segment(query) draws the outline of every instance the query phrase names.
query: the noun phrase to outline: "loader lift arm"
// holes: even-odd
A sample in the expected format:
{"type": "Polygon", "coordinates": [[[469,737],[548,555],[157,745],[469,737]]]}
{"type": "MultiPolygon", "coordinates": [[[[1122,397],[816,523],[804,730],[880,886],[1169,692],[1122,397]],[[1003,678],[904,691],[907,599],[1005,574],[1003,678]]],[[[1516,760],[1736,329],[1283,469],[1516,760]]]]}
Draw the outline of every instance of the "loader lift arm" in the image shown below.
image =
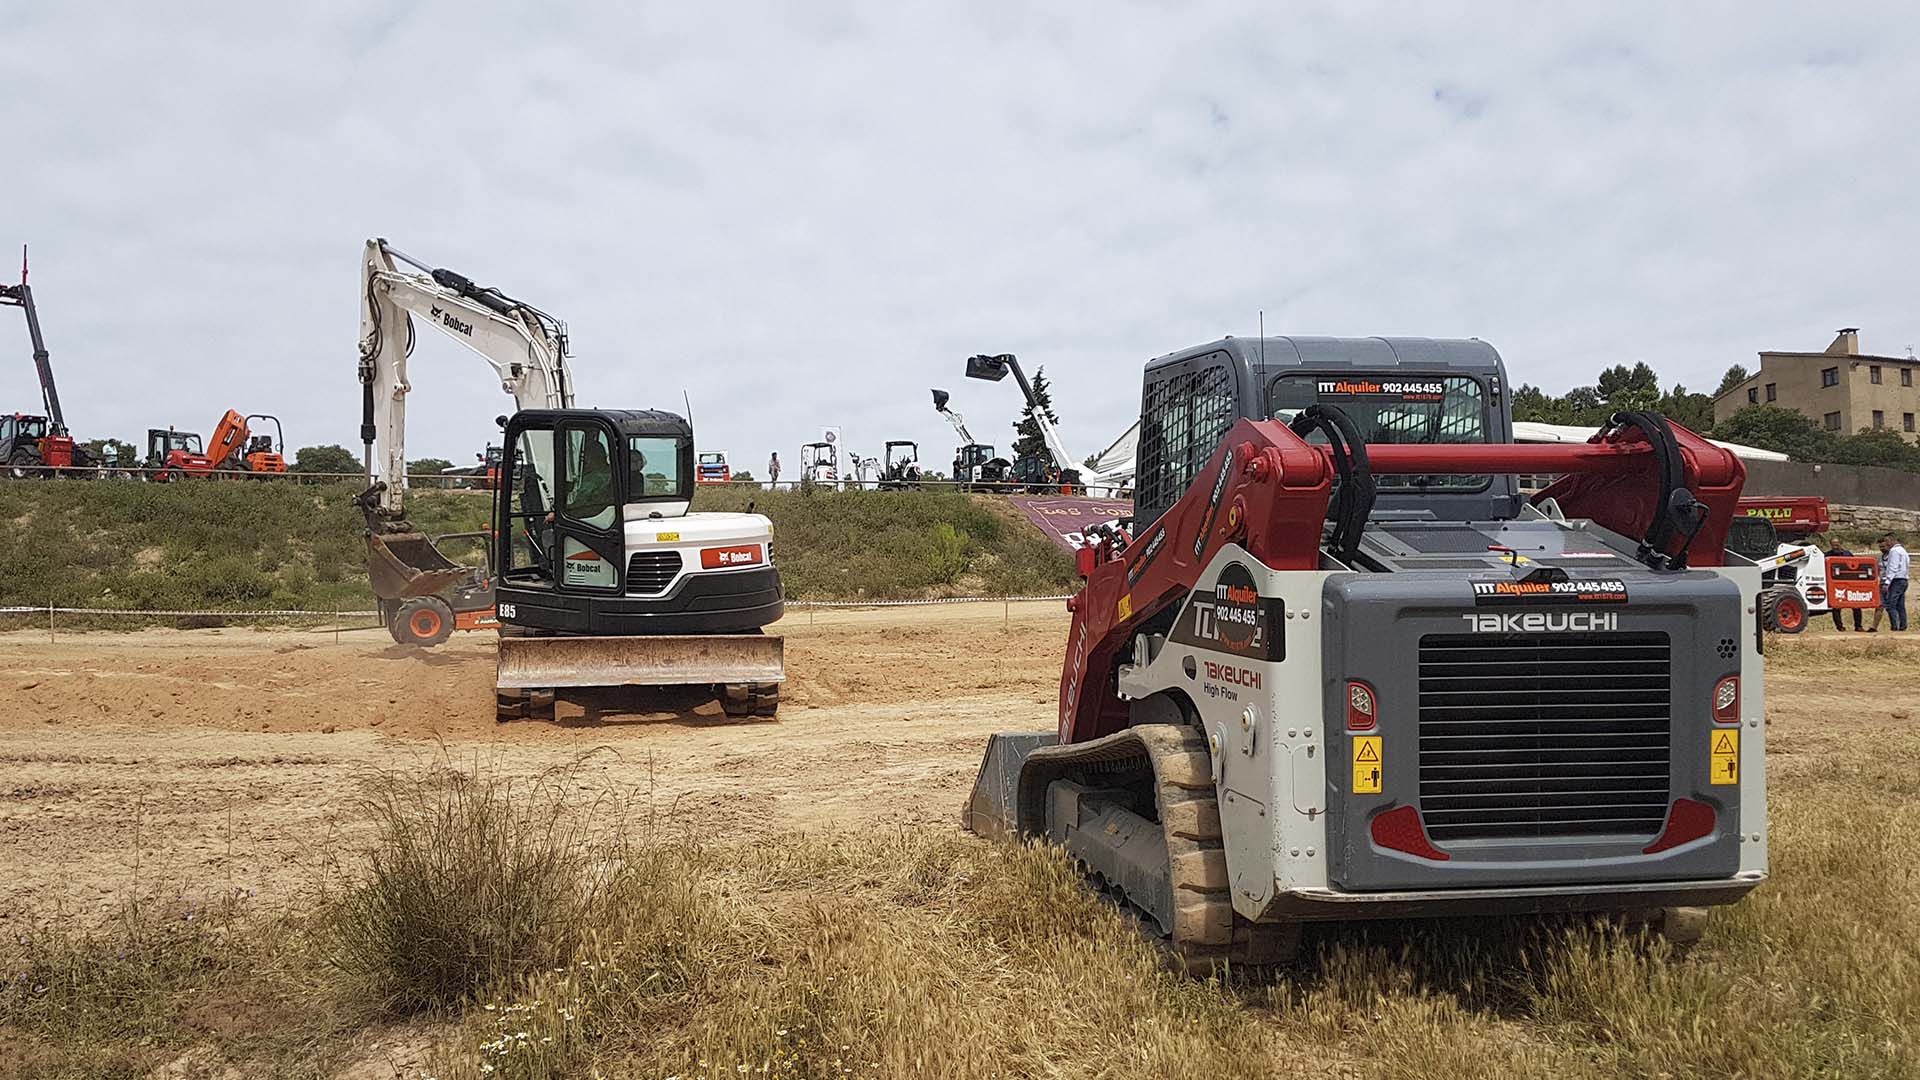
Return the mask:
{"type": "MultiPolygon", "coordinates": [[[[1322,534],[1336,476],[1345,473],[1335,447],[1310,444],[1284,423],[1238,420],[1179,502],[1130,544],[1120,548],[1110,536],[1078,552],[1085,588],[1068,604],[1074,616],[1059,700],[1059,742],[1080,743],[1117,732],[1129,724],[1125,702],[1102,689],[1110,686],[1123,648],[1141,626],[1179,602],[1221,547],[1236,542],[1273,570],[1311,570],[1322,566],[1322,534]]],[[[1583,517],[1624,536],[1645,537],[1643,561],[1658,569],[1723,564],[1726,531],[1736,511],[1745,470],[1733,455],[1677,425],[1622,416],[1585,444],[1419,444],[1361,445],[1352,465],[1380,476],[1449,473],[1555,473],[1563,478],[1533,497],[1536,505],[1551,500],[1570,516],[1583,517]],[[1675,490],[1697,499],[1698,520],[1675,521],[1675,490]],[[1649,437],[1641,422],[1669,432],[1675,454],[1664,453],[1658,432],[1649,437]]]]}
{"type": "Polygon", "coordinates": [[[405,409],[410,386],[406,363],[413,345],[415,315],[487,361],[518,409],[571,408],[574,398],[566,366],[569,350],[566,324],[539,309],[445,268],[434,268],[395,249],[382,238],[368,240],[362,264],[359,375],[363,388],[362,442],[369,487],[383,485],[366,505],[390,520],[403,516],[405,477],[405,409]]]}

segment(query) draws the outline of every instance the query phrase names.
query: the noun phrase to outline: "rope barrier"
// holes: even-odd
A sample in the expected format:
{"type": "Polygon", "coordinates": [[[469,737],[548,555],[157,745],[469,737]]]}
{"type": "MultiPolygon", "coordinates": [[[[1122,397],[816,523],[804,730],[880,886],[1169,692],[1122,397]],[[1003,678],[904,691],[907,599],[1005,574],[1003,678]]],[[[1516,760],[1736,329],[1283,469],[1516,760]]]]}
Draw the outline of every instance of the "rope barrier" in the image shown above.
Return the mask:
{"type": "MultiPolygon", "coordinates": [[[[381,613],[376,610],[320,611],[289,609],[213,610],[98,608],[41,605],[0,607],[0,615],[38,615],[61,614],[104,616],[268,618],[318,618],[377,617],[381,613]]],[[[918,599],[825,601],[787,600],[786,607],[830,609],[879,608],[975,603],[1060,602],[1071,598],[1064,595],[951,597],[918,599]]]]}

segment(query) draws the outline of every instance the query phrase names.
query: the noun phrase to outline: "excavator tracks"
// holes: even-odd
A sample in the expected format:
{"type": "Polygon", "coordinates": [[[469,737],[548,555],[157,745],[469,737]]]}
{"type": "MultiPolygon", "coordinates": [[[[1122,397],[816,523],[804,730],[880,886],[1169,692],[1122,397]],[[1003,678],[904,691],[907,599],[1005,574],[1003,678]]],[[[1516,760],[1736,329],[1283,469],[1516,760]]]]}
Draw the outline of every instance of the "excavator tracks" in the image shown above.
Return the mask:
{"type": "Polygon", "coordinates": [[[1022,819],[1064,846],[1093,881],[1155,932],[1181,968],[1202,975],[1229,968],[1269,966],[1292,958],[1299,944],[1298,925],[1253,923],[1234,913],[1210,757],[1204,734],[1186,725],[1139,725],[1090,743],[1036,749],[1021,778],[1022,819]],[[1135,857],[1122,856],[1116,840],[1136,831],[1135,857]],[[1122,808],[1106,796],[1124,792],[1132,797],[1133,809],[1122,808]],[[1164,864],[1147,848],[1157,844],[1164,849],[1164,864]],[[1153,812],[1155,819],[1148,822],[1138,810],[1153,812]]]}

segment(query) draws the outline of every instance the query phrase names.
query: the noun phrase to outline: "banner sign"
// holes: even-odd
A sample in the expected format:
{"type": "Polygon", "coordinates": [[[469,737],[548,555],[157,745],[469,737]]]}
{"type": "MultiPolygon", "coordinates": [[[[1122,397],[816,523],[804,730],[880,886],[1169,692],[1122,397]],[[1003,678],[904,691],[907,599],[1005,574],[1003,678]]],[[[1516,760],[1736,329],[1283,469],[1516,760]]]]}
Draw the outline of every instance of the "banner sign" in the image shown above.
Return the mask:
{"type": "Polygon", "coordinates": [[[1132,514],[1132,503],[1127,500],[1102,499],[1062,496],[1013,496],[1008,501],[1024,514],[1047,536],[1070,553],[1084,546],[1084,532],[1096,525],[1109,523],[1132,514]]]}
{"type": "Polygon", "coordinates": [[[1829,607],[1839,609],[1877,609],[1881,604],[1878,558],[1869,556],[1831,556],[1826,556],[1827,592],[1829,607]]]}

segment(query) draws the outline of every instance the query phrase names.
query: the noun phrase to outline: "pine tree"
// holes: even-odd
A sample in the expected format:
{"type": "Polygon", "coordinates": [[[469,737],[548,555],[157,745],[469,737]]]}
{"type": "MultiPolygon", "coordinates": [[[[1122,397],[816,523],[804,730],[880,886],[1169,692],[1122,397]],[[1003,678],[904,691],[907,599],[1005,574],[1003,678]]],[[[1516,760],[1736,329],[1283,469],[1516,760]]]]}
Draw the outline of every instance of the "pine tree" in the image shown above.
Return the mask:
{"type": "MultiPolygon", "coordinates": [[[[1036,458],[1050,466],[1052,461],[1035,416],[1034,403],[1029,403],[1022,409],[1022,419],[1012,425],[1018,436],[1012,450],[1015,461],[1025,458],[1036,458]]],[[[1050,388],[1042,367],[1036,369],[1031,381],[1034,398],[1040,406],[1049,422],[1058,425],[1059,419],[1051,405],[1050,388]]]]}

